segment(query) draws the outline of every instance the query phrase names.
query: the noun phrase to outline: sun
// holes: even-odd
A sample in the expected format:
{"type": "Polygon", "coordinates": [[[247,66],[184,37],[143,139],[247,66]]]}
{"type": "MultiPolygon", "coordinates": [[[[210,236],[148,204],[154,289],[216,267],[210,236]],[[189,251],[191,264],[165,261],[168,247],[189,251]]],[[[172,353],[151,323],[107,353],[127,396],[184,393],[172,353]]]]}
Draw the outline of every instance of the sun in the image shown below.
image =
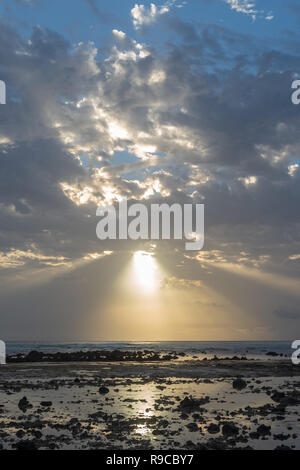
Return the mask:
{"type": "Polygon", "coordinates": [[[154,257],[152,253],[147,252],[143,251],[138,251],[134,253],[133,263],[134,271],[134,279],[136,284],[145,292],[152,292],[157,287],[159,279],[158,278],[158,267],[154,257]]]}

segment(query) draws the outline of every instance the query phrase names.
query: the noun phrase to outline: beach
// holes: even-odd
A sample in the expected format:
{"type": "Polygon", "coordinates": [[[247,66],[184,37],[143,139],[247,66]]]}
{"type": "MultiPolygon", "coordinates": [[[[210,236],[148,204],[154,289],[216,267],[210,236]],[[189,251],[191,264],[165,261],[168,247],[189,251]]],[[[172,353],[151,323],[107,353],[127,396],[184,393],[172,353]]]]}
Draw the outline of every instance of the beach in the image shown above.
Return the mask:
{"type": "Polygon", "coordinates": [[[300,401],[300,367],[293,366],[290,359],[278,357],[251,359],[244,357],[202,358],[189,356],[164,355],[149,359],[149,350],[144,357],[142,352],[137,360],[133,357],[129,360],[112,360],[80,362],[10,362],[0,368],[0,445],[2,449],[35,450],[76,449],[155,449],[225,450],[238,449],[300,449],[300,417],[298,413],[300,401]]]}

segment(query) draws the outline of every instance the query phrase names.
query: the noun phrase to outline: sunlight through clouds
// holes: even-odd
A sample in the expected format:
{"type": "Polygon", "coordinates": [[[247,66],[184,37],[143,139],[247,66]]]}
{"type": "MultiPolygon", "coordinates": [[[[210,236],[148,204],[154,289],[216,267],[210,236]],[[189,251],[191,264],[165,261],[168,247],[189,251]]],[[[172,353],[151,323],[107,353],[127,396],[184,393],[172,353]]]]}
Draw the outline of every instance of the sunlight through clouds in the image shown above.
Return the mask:
{"type": "Polygon", "coordinates": [[[124,326],[129,336],[140,335],[145,328],[157,338],[162,331],[175,337],[177,328],[188,336],[214,337],[229,328],[237,336],[248,334],[260,313],[260,327],[273,337],[295,330],[297,318],[287,320],[275,314],[274,305],[279,302],[283,312],[298,309],[295,281],[299,278],[299,254],[300,146],[298,108],[291,105],[290,93],[300,53],[290,40],[298,34],[297,5],[285,7],[284,2],[274,2],[274,16],[268,9],[272,2],[249,0],[131,2],[113,0],[107,3],[107,17],[100,7],[101,2],[73,0],[74,8],[69,8],[68,2],[36,2],[36,10],[14,1],[15,23],[9,15],[11,0],[1,0],[0,11],[3,18],[0,33],[0,79],[7,83],[7,105],[1,106],[0,165],[0,288],[4,304],[3,315],[8,334],[13,334],[12,314],[19,311],[30,316],[33,307],[28,290],[34,288],[43,305],[43,315],[50,322],[53,314],[51,304],[54,297],[57,302],[57,317],[72,322],[73,316],[82,317],[87,333],[93,335],[95,330],[89,324],[91,317],[104,334],[122,335],[124,326]],[[121,240],[98,240],[96,234],[96,208],[125,199],[131,204],[206,204],[205,250],[188,255],[180,241],[158,240],[155,250],[144,240],[135,240],[128,244],[121,240]],[[65,28],[56,12],[62,10],[72,25],[78,20],[76,11],[83,12],[79,27],[65,28]],[[15,305],[11,301],[6,286],[15,286],[15,305]],[[274,302],[262,294],[267,286],[273,289],[274,302]],[[243,305],[241,298],[250,285],[255,287],[243,305]],[[26,9],[28,18],[25,30],[20,20],[26,9]],[[51,9],[54,18],[45,21],[51,9]],[[226,317],[226,326],[219,326],[226,317]],[[117,3],[120,11],[113,11],[117,3]]]}

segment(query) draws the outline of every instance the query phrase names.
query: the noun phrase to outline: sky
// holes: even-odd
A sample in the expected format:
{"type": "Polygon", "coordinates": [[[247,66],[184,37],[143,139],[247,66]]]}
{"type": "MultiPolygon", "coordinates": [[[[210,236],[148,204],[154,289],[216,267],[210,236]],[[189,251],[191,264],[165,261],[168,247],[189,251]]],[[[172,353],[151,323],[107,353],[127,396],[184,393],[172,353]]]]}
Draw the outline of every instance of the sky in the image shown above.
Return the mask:
{"type": "Polygon", "coordinates": [[[6,83],[7,103],[0,106],[0,335],[3,340],[65,341],[242,340],[295,340],[300,328],[300,168],[300,108],[291,103],[291,84],[300,75],[300,8],[297,0],[169,0],[158,2],[119,0],[0,0],[0,79],[6,83]],[[201,251],[186,251],[184,241],[99,240],[96,235],[96,207],[126,198],[132,203],[188,203],[205,205],[205,245],[201,251]]]}

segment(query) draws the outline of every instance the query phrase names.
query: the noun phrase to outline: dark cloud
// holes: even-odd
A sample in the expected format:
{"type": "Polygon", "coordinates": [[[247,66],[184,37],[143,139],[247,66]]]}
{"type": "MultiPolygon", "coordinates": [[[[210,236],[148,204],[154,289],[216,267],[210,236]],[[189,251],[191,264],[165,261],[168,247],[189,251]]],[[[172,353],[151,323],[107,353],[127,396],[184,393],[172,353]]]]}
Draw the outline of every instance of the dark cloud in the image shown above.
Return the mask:
{"type": "Polygon", "coordinates": [[[300,314],[300,312],[298,311],[291,311],[287,309],[281,308],[275,311],[275,315],[281,319],[294,320],[299,320],[300,314]]]}
{"type": "MultiPolygon", "coordinates": [[[[0,244],[1,278],[24,277],[27,268],[32,275],[46,265],[58,270],[80,262],[89,254],[112,250],[119,254],[140,247],[141,243],[123,244],[119,242],[100,243],[96,238],[96,207],[99,202],[115,200],[118,195],[126,196],[133,202],[204,202],[206,206],[206,255],[186,257],[181,244],[164,244],[158,251],[176,254],[177,265],[183,262],[191,284],[199,279],[232,299],[237,280],[235,275],[224,274],[212,265],[232,264],[245,268],[245,277],[254,275],[251,269],[259,269],[267,284],[285,286],[285,281],[293,283],[299,274],[297,256],[300,252],[299,226],[300,180],[299,162],[300,136],[299,132],[300,118],[299,109],[291,104],[291,82],[300,64],[300,55],[280,47],[271,47],[251,38],[214,25],[181,23],[174,15],[161,23],[178,35],[178,41],[166,44],[162,51],[133,40],[117,29],[113,31],[113,45],[104,60],[98,53],[96,44],[73,45],[56,32],[36,26],[28,40],[5,23],[0,26],[0,77],[7,82],[8,104],[0,107],[0,244]],[[114,153],[123,151],[136,157],[132,163],[111,164],[114,153]],[[210,282],[210,269],[215,270],[214,280],[210,282]]],[[[275,305],[265,294],[263,282],[259,289],[263,305],[254,305],[263,317],[262,328],[274,317],[275,305]]],[[[5,303],[8,312],[28,302],[27,310],[37,311],[26,293],[12,307],[5,303]]],[[[57,291],[62,302],[57,310],[67,309],[61,288],[52,280],[51,296],[57,291]]],[[[292,319],[293,304],[290,310],[276,312],[278,330],[284,318],[292,319]]],[[[106,22],[114,19],[103,16],[98,3],[89,1],[90,7],[106,22]]],[[[182,276],[169,260],[170,279],[182,276]]],[[[38,298],[48,299],[48,294],[36,287],[38,298]]],[[[241,294],[235,302],[241,307],[243,299],[241,294]]],[[[255,289],[249,288],[249,304],[255,289]]],[[[97,296],[93,290],[93,307],[97,296]]],[[[293,303],[297,299],[292,288],[293,303]]]]}

